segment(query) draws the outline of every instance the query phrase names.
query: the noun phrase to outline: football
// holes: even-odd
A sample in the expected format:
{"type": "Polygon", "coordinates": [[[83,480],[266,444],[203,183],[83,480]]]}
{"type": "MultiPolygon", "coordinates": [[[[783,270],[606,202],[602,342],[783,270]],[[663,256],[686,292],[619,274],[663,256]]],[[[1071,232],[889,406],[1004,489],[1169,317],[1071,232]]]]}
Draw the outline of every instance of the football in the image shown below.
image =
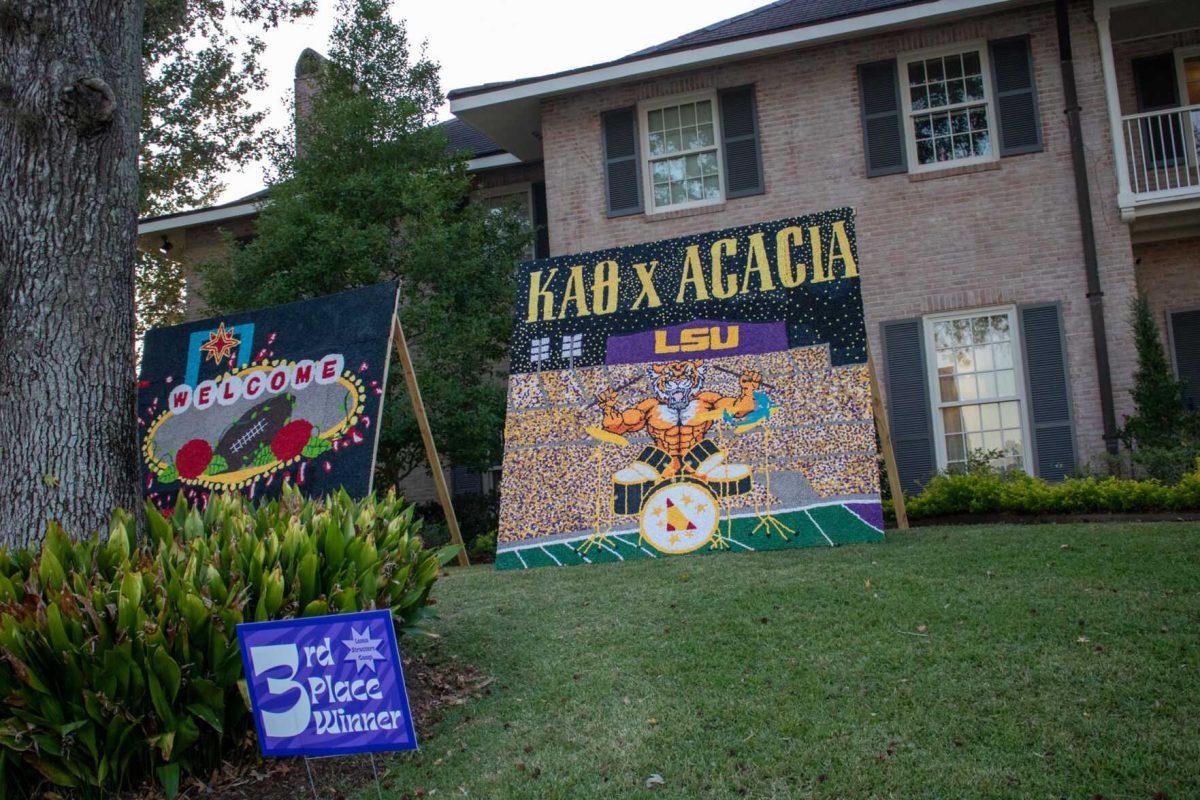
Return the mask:
{"type": "Polygon", "coordinates": [[[253,464],[256,453],[264,446],[269,447],[274,437],[284,426],[291,416],[296,399],[290,394],[269,397],[248,409],[225,430],[218,441],[215,453],[225,459],[228,471],[236,470],[253,464]]]}

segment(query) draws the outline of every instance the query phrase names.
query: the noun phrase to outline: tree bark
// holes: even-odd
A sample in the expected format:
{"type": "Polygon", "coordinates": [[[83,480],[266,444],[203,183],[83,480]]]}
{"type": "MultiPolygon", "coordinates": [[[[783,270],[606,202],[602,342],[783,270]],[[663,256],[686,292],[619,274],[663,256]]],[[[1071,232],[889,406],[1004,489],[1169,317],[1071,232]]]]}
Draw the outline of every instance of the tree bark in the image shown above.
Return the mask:
{"type": "Polygon", "coordinates": [[[136,239],[138,126],[140,121],[143,0],[0,0],[0,547],[39,543],[49,520],[57,520],[71,533],[83,534],[104,525],[114,506],[132,508],[138,501],[135,407],[133,268],[136,239]]]}

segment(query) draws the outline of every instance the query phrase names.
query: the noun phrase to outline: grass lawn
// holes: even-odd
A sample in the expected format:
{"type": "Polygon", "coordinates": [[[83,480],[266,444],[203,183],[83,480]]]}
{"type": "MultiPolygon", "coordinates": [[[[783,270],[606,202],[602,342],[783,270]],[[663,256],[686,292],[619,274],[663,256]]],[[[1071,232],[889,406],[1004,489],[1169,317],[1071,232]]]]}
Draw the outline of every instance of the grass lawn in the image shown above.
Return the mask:
{"type": "Polygon", "coordinates": [[[1081,525],[937,528],[890,534],[879,544],[494,573],[490,566],[454,571],[436,585],[442,640],[401,646],[426,649],[432,659],[466,659],[496,678],[491,695],[453,710],[433,729],[421,731],[423,751],[390,760],[391,796],[518,798],[1039,798],[1200,798],[1200,524],[1081,525]],[[662,786],[644,788],[651,774],[662,775],[662,786]]]}

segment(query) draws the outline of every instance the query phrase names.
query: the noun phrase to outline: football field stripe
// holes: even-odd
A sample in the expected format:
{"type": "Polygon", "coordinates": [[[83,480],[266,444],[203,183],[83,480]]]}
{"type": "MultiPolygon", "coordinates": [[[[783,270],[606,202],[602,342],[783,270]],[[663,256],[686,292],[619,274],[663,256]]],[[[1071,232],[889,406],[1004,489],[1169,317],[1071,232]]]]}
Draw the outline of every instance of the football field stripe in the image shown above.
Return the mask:
{"type": "Polygon", "coordinates": [[[834,542],[828,535],[817,520],[815,519],[810,511],[806,509],[804,513],[808,518],[816,527],[821,536],[828,542],[831,547],[836,545],[834,542]]]}
{"type": "Polygon", "coordinates": [[[882,540],[883,534],[875,528],[864,521],[856,514],[840,505],[833,505],[810,509],[810,514],[821,523],[825,530],[840,543],[876,541],[882,540]]]}
{"type": "MultiPolygon", "coordinates": [[[[658,556],[640,544],[634,544],[629,542],[622,538],[622,534],[617,534],[615,533],[611,536],[618,541],[622,542],[631,547],[635,547],[651,558],[657,558],[658,556]]],[[[624,535],[630,535],[629,533],[624,535]]]]}
{"type": "Polygon", "coordinates": [[[558,558],[544,546],[539,548],[554,561],[556,566],[562,566],[562,562],[558,558]]]}
{"type": "Polygon", "coordinates": [[[517,556],[517,557],[520,562],[523,569],[528,569],[528,564],[526,563],[519,550],[515,550],[511,552],[517,556]]]}
{"type": "Polygon", "coordinates": [[[609,538],[616,543],[616,549],[625,556],[625,561],[637,561],[644,558],[654,558],[654,554],[642,546],[628,542],[621,538],[620,534],[610,533],[609,538]]]}

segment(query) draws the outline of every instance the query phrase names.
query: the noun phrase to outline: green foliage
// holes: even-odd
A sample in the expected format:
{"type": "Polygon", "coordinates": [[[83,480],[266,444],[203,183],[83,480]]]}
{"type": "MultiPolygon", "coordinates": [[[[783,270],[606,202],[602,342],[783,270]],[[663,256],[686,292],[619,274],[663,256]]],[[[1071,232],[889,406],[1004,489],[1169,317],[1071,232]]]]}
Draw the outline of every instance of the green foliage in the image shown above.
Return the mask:
{"type": "Polygon", "coordinates": [[[497,530],[494,529],[486,533],[478,535],[469,547],[469,556],[472,563],[485,563],[494,561],[496,557],[497,534],[497,530]]]}
{"type": "Polygon", "coordinates": [[[415,632],[429,615],[429,594],[441,568],[458,549],[425,550],[412,509],[394,496],[355,502],[342,492],[320,501],[307,501],[285,487],[283,498],[256,506],[237,496],[213,496],[204,511],[189,507],[181,495],[169,519],[147,506],[148,535],[139,542],[133,516],[115,511],[108,533],[74,541],[52,523],[40,550],[0,551],[0,796],[21,798],[52,784],[72,797],[96,797],[156,778],[170,797],[184,775],[203,774],[217,763],[223,749],[247,744],[252,725],[242,694],[242,666],[235,633],[237,623],[388,607],[401,631],[415,632]]]}
{"type": "Polygon", "coordinates": [[[1110,477],[1073,478],[1052,484],[1021,471],[994,472],[981,469],[959,474],[935,476],[918,495],[907,500],[907,512],[911,519],[970,514],[1004,514],[1037,515],[1084,513],[1142,513],[1200,511],[1200,469],[1193,463],[1193,469],[1172,486],[1153,479],[1139,480],[1110,477]]]}
{"type": "MultiPolygon", "coordinates": [[[[497,366],[506,355],[511,326],[512,275],[531,234],[517,215],[467,202],[472,188],[464,153],[451,154],[434,120],[441,98],[437,64],[410,49],[404,24],[392,21],[384,0],[343,0],[327,58],[314,75],[319,89],[297,133],[301,148],[282,143],[269,203],[259,215],[256,239],[243,247],[231,247],[222,261],[203,267],[206,300],[213,309],[228,312],[311,297],[397,278],[403,287],[400,311],[440,450],[456,464],[485,467],[499,461],[505,390],[497,366]]],[[[381,431],[379,461],[383,477],[389,484],[425,462],[421,440],[402,381],[390,381],[381,431]]]]}
{"type": "Polygon", "coordinates": [[[1200,454],[1200,415],[1184,406],[1184,385],[1174,376],[1148,301],[1144,295],[1140,295],[1131,303],[1130,322],[1133,329],[1138,362],[1132,394],[1136,409],[1135,414],[1127,418],[1121,434],[1124,442],[1132,451],[1131,460],[1146,475],[1169,483],[1179,480],[1200,454]]]}
{"type": "MultiPolygon", "coordinates": [[[[255,31],[266,32],[285,22],[313,14],[316,0],[236,0],[227,3],[210,0],[146,0],[143,27],[143,88],[139,162],[139,214],[145,216],[213,203],[222,187],[221,174],[260,158],[271,140],[272,132],[263,128],[267,110],[251,108],[249,96],[267,87],[263,63],[264,41],[255,31]]],[[[184,278],[180,264],[153,253],[139,252],[135,276],[138,338],[149,327],[179,323],[183,309],[184,278]]]]}

